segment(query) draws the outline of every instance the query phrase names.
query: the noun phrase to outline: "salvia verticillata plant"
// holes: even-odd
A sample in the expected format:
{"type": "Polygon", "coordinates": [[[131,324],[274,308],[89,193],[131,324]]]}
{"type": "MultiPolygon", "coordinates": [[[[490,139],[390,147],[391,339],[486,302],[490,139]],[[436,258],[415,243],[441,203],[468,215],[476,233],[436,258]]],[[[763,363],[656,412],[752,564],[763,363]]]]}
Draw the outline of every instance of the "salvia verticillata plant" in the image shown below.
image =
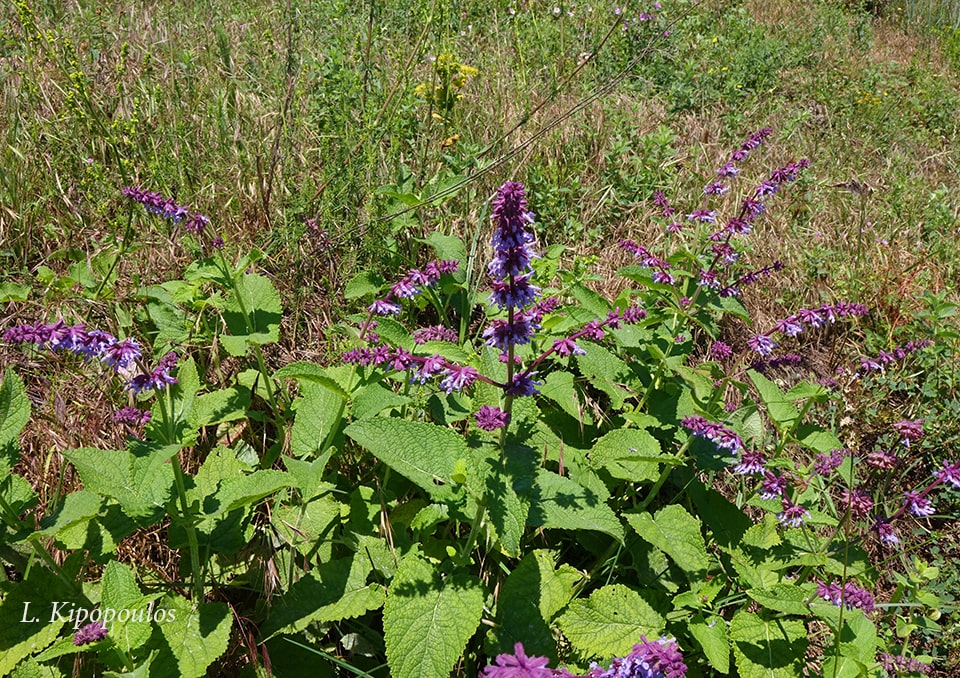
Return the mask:
{"type": "Polygon", "coordinates": [[[947,455],[930,456],[937,435],[926,411],[904,407],[868,425],[846,414],[850,392],[876,387],[875,377],[906,368],[929,347],[924,336],[860,359],[847,330],[872,322],[868,307],[841,299],[808,299],[773,322],[755,323],[745,302],[755,287],[776,281],[781,261],[749,261],[752,231],[811,166],[805,159],[788,163],[749,185],[750,163],[775,134],[764,128],[741,142],[690,200],[653,195],[662,237],[644,244],[625,238],[615,255],[631,259],[618,273],[628,283],[612,300],[565,270],[556,248],[535,250],[537,222],[523,184],[508,180],[492,196],[485,256],[453,236],[435,233],[410,249],[416,260],[389,283],[362,273],[345,293],[359,310],[338,325],[342,360],[272,365],[262,348],[280,339],[281,298],[267,276],[254,271],[260,253],[238,256],[210,237],[214,221],[164,196],[128,187],[123,193],[153,216],[169,220],[204,244],[179,280],[149,282],[136,292],[123,339],[100,329],[111,322],[22,324],[4,328],[4,342],[65,372],[103,370],[112,419],[128,438],[123,449],[58,449],[79,482],[40,510],[37,492],[17,473],[19,436],[34,408],[14,365],[0,387],[0,460],[9,480],[0,486],[3,558],[18,575],[3,583],[1,674],[39,665],[53,670],[77,653],[102,673],[167,672],[200,677],[225,656],[235,639],[254,639],[260,657],[298,645],[325,663],[356,674],[433,678],[455,675],[611,678],[679,678],[686,675],[856,676],[921,674],[940,660],[932,643],[941,599],[925,586],[936,577],[914,553],[950,512],[960,483],[960,466],[947,455]],[[125,544],[159,535],[173,565],[161,572],[119,558],[125,544]],[[811,372],[806,348],[829,340],[846,356],[831,374],[811,372]],[[26,613],[56,603],[54,619],[26,613]]]}

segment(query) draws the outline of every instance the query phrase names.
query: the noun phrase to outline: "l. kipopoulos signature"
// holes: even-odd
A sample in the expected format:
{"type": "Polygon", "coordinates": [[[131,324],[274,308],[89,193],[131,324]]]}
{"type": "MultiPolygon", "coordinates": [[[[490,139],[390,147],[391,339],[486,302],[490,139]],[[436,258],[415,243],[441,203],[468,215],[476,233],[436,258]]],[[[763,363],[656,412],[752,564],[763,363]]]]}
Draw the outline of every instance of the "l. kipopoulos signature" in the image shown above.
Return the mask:
{"type": "Polygon", "coordinates": [[[176,621],[176,610],[158,607],[152,601],[148,606],[133,608],[87,608],[68,601],[54,601],[49,604],[49,616],[46,609],[40,608],[31,613],[29,601],[24,601],[21,623],[35,623],[45,621],[51,623],[59,622],[72,623],[75,630],[88,623],[101,622],[106,625],[116,622],[154,622],[159,623],[176,621]]]}

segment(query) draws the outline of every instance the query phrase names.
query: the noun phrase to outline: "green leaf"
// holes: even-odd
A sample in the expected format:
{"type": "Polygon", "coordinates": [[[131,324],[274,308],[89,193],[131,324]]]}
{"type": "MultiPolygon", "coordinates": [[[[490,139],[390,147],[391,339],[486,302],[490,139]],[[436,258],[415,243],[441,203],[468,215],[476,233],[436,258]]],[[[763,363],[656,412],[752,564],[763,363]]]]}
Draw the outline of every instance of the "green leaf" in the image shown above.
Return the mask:
{"type": "Polygon", "coordinates": [[[629,428],[610,431],[596,442],[590,453],[590,463],[593,468],[604,468],[615,478],[641,482],[646,480],[655,481],[660,475],[659,463],[662,458],[660,443],[650,434],[644,430],[629,428]]]}
{"type": "Polygon", "coordinates": [[[307,361],[299,361],[288,364],[274,373],[274,378],[292,378],[300,382],[307,381],[321,385],[344,399],[349,399],[349,395],[340,385],[323,367],[307,361]]]}
{"type": "Polygon", "coordinates": [[[196,415],[198,428],[245,418],[251,402],[251,395],[250,390],[242,386],[236,386],[211,392],[199,396],[196,401],[196,415]]]}
{"type": "Polygon", "coordinates": [[[394,418],[379,417],[355,422],[345,429],[346,434],[393,469],[425,490],[438,501],[452,497],[453,475],[457,460],[469,457],[467,447],[462,436],[452,430],[425,423],[408,421],[394,418]]]}
{"type": "Polygon", "coordinates": [[[587,600],[575,600],[557,620],[558,626],[573,646],[586,655],[605,658],[616,656],[626,656],[643,635],[653,639],[663,633],[665,621],[637,592],[621,584],[615,584],[596,589],[587,600]]]}
{"type": "Polygon", "coordinates": [[[2,282],[0,285],[0,303],[15,301],[26,301],[29,296],[31,289],[29,285],[9,282],[2,282]]]}
{"type": "MultiPolygon", "coordinates": [[[[54,516],[51,524],[34,533],[34,536],[47,536],[58,537],[58,541],[64,548],[71,549],[82,548],[86,540],[89,521],[97,518],[100,514],[103,503],[103,497],[89,491],[81,490],[68,494],[60,511],[54,516]],[[60,534],[68,530],[67,536],[60,534]]],[[[44,522],[51,522],[48,517],[44,522]]]]}
{"type": "Polygon", "coordinates": [[[652,516],[647,512],[636,514],[623,514],[629,524],[644,540],[668,554],[678,566],[691,576],[698,577],[705,573],[711,564],[701,532],[701,522],[691,515],[681,505],[673,504],[665,507],[652,516]]]}
{"type": "Polygon", "coordinates": [[[793,428],[801,415],[789,398],[771,381],[755,370],[750,369],[747,373],[759,393],[768,415],[779,430],[793,428]]]}
{"type": "Polygon", "coordinates": [[[344,298],[350,300],[363,297],[369,295],[377,294],[380,290],[384,283],[382,276],[370,271],[361,271],[348,282],[344,290],[344,298]]]}
{"type": "Polygon", "coordinates": [[[709,622],[701,619],[688,622],[688,628],[691,634],[702,648],[710,666],[724,674],[728,673],[730,668],[730,646],[725,619],[713,616],[709,622]]]}
{"type": "MultiPolygon", "coordinates": [[[[57,665],[43,664],[39,663],[35,657],[29,657],[18,665],[10,675],[9,673],[10,678],[64,678],[65,675],[57,665]]],[[[103,674],[106,676],[110,674],[103,674]]]]}
{"type": "Polygon", "coordinates": [[[271,522],[278,535],[303,555],[315,553],[322,559],[329,559],[332,551],[332,539],[340,522],[342,504],[329,496],[323,496],[301,506],[278,506],[271,512],[271,522]]]}
{"type": "Polygon", "coordinates": [[[387,599],[384,605],[383,622],[387,657],[391,675],[395,678],[448,678],[480,623],[485,595],[481,582],[471,575],[459,571],[445,577],[428,562],[414,552],[403,559],[390,585],[387,599]]]}
{"type": "Polygon", "coordinates": [[[106,450],[87,448],[64,451],[64,455],[76,469],[87,490],[116,500],[123,508],[125,513],[140,525],[145,526],[158,521],[165,515],[165,507],[173,492],[173,473],[168,461],[180,450],[178,445],[160,445],[156,443],[131,442],[131,450],[106,450]]]}
{"type": "Polygon", "coordinates": [[[161,649],[157,664],[164,667],[165,674],[178,676],[182,678],[201,678],[207,674],[207,670],[228,648],[233,617],[228,605],[218,602],[203,603],[198,606],[177,595],[169,595],[164,597],[153,615],[166,643],[161,649]],[[160,620],[160,609],[166,613],[160,620]]]}
{"type": "Polygon", "coordinates": [[[807,632],[803,621],[786,619],[766,620],[755,614],[742,611],[736,614],[730,624],[730,637],[733,642],[735,662],[741,678],[793,678],[801,674],[807,643],[807,632]]]}
{"type": "Polygon", "coordinates": [[[315,456],[323,451],[322,447],[332,431],[341,425],[344,399],[333,391],[312,381],[300,381],[301,396],[294,401],[293,406],[295,413],[290,439],[291,451],[294,456],[302,458],[315,456]]]}
{"type": "Polygon", "coordinates": [[[879,643],[876,626],[867,616],[859,612],[844,618],[844,626],[840,634],[840,654],[845,657],[851,658],[862,664],[872,664],[876,655],[879,643]]]}
{"type": "Polygon", "coordinates": [[[810,609],[807,602],[812,592],[810,586],[801,587],[794,584],[776,584],[765,589],[752,588],[747,590],[747,595],[765,608],[780,612],[802,616],[810,615],[810,609]]]}
{"type": "Polygon", "coordinates": [[[437,231],[432,231],[423,241],[433,247],[438,259],[445,260],[455,260],[464,265],[467,257],[466,248],[462,240],[454,236],[443,234],[437,231]]]}
{"type": "Polygon", "coordinates": [[[810,449],[817,452],[827,454],[834,450],[841,449],[845,446],[832,431],[822,429],[813,425],[803,425],[798,427],[796,435],[801,444],[810,449]]]}
{"type": "Polygon", "coordinates": [[[223,318],[230,333],[221,335],[220,340],[226,351],[232,356],[242,356],[246,354],[249,345],[262,345],[279,341],[279,329],[282,316],[282,309],[280,297],[270,280],[262,275],[250,273],[236,277],[236,291],[228,297],[223,312],[223,318]]]}
{"type": "Polygon", "coordinates": [[[381,584],[367,584],[366,580],[372,569],[366,554],[358,554],[322,564],[302,577],[272,605],[266,624],[261,629],[261,634],[265,639],[280,633],[297,633],[312,623],[327,623],[360,616],[383,605],[386,595],[381,584]]]}
{"type": "Polygon", "coordinates": [[[581,306],[589,311],[599,318],[603,319],[611,309],[609,302],[601,295],[580,283],[576,283],[570,287],[569,291],[571,295],[581,306]]]}
{"type": "Polygon", "coordinates": [[[282,471],[271,469],[264,469],[234,477],[223,479],[218,492],[213,496],[217,505],[214,511],[206,513],[207,517],[229,512],[239,508],[250,506],[282,489],[292,486],[294,482],[290,475],[282,471]]]}
{"type": "Polygon", "coordinates": [[[592,417],[582,406],[579,398],[574,387],[574,377],[570,372],[562,371],[553,371],[548,374],[539,390],[542,396],[555,402],[565,412],[579,422],[588,425],[592,424],[592,417]]]}
{"type": "Polygon", "coordinates": [[[19,433],[29,421],[31,408],[23,383],[17,374],[11,369],[7,369],[4,373],[3,381],[0,385],[0,471],[5,472],[12,468],[19,458],[19,433]]]}
{"type": "Polygon", "coordinates": [[[583,580],[583,576],[573,568],[565,564],[556,569],[554,553],[544,550],[536,550],[526,555],[503,583],[498,598],[495,630],[487,635],[486,650],[489,656],[512,652],[515,643],[522,642],[528,655],[547,656],[556,661],[557,651],[556,642],[551,633],[550,624],[557,612],[568,604],[574,593],[574,586],[583,580]]]}
{"type": "Polygon", "coordinates": [[[3,586],[4,595],[0,604],[0,675],[8,676],[15,666],[28,656],[38,653],[55,641],[65,623],[70,605],[54,607],[59,601],[90,607],[88,603],[79,601],[77,593],[44,567],[36,565],[30,569],[26,579],[18,583],[6,582],[3,586]],[[56,608],[63,611],[62,619],[52,613],[56,608]]]}
{"type": "Polygon", "coordinates": [[[475,494],[485,493],[490,518],[500,540],[501,548],[511,557],[519,557],[521,553],[521,541],[531,506],[531,489],[534,483],[541,455],[528,446],[508,445],[502,455],[498,446],[487,445],[485,462],[488,466],[488,472],[484,480],[484,488],[475,494]]]}
{"type": "Polygon", "coordinates": [[[556,528],[568,530],[596,530],[607,534],[622,542],[624,535],[623,527],[613,510],[595,493],[567,478],[541,468],[537,473],[530,514],[526,524],[532,527],[556,528]]]}
{"type": "Polygon", "coordinates": [[[614,410],[622,409],[626,398],[633,394],[621,384],[630,380],[630,374],[629,369],[625,363],[608,350],[596,344],[589,342],[580,342],[581,348],[585,351],[585,355],[577,356],[577,363],[582,373],[593,386],[607,394],[610,398],[610,408],[614,410]]]}
{"type": "Polygon", "coordinates": [[[169,424],[157,413],[158,406],[154,405],[154,415],[146,427],[146,438],[169,443],[178,442],[182,448],[196,443],[199,427],[198,414],[196,406],[197,394],[200,388],[200,381],[195,361],[190,357],[178,366],[176,376],[178,382],[170,387],[173,406],[169,419],[172,424],[172,438],[168,428],[169,424]]]}
{"type": "Polygon", "coordinates": [[[399,407],[411,401],[410,397],[398,394],[378,382],[374,382],[364,387],[354,399],[352,405],[352,415],[358,419],[364,419],[376,416],[388,408],[399,407]]]}
{"type": "Polygon", "coordinates": [[[138,587],[134,573],[129,567],[116,561],[110,561],[104,570],[102,581],[101,608],[107,615],[111,609],[117,613],[126,610],[131,612],[128,619],[113,620],[108,623],[110,638],[128,653],[145,644],[152,634],[152,626],[149,618],[152,612],[151,603],[160,598],[162,594],[143,595],[138,587]]]}

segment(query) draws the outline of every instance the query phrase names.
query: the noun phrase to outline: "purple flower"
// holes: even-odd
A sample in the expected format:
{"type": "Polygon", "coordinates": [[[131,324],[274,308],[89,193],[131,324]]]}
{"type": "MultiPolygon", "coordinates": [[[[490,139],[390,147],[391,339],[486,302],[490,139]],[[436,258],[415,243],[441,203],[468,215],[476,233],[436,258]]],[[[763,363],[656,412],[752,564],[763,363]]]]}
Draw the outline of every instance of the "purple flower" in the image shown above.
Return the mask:
{"type": "Polygon", "coordinates": [[[826,477],[830,475],[832,471],[839,467],[843,460],[847,455],[847,451],[843,449],[836,449],[827,454],[818,454],[813,465],[813,469],[816,474],[826,477]]]}
{"type": "Polygon", "coordinates": [[[922,426],[924,422],[923,418],[916,420],[902,420],[893,424],[894,428],[899,432],[903,439],[904,446],[909,448],[911,441],[919,439],[924,436],[924,432],[922,426]]]}
{"type": "Polygon", "coordinates": [[[498,348],[503,352],[507,352],[511,346],[528,344],[538,326],[522,313],[516,313],[512,324],[502,319],[494,319],[491,324],[482,334],[488,345],[498,348]]]}
{"type": "Polygon", "coordinates": [[[879,655],[880,663],[887,672],[892,675],[898,676],[902,673],[918,673],[924,675],[929,675],[932,671],[932,666],[914,658],[900,655],[896,656],[885,653],[879,655]]]}
{"type": "Polygon", "coordinates": [[[783,496],[787,486],[787,478],[769,471],[764,471],[764,478],[761,484],[760,491],[760,498],[766,500],[772,500],[783,496]]]}
{"type": "Polygon", "coordinates": [[[115,423],[127,424],[133,426],[146,424],[151,418],[151,412],[147,410],[141,410],[135,407],[127,407],[116,410],[113,414],[113,418],[115,423]]]}
{"type": "Polygon", "coordinates": [[[734,473],[741,475],[747,475],[762,474],[765,470],[764,466],[766,459],[764,455],[761,451],[751,450],[744,450],[739,457],[739,461],[733,468],[734,473]]]}
{"type": "Polygon", "coordinates": [[[697,415],[692,415],[682,419],[681,425],[690,430],[693,435],[711,440],[719,447],[726,449],[735,454],[742,453],[744,449],[742,439],[735,433],[719,424],[711,422],[697,415]]]}
{"type": "Polygon", "coordinates": [[[849,508],[850,514],[855,518],[860,518],[864,517],[870,513],[874,507],[874,503],[869,494],[862,490],[851,490],[844,488],[841,493],[841,503],[849,508]]]}
{"type": "Polygon", "coordinates": [[[487,431],[491,431],[502,428],[509,422],[510,416],[508,413],[503,411],[498,408],[484,405],[478,411],[475,415],[476,422],[478,427],[487,431]]]}
{"type": "Polygon", "coordinates": [[[101,361],[116,369],[123,369],[129,367],[133,362],[141,357],[142,353],[138,344],[133,340],[128,338],[121,341],[117,341],[105,347],[102,353],[101,361]]]}
{"type": "Polygon", "coordinates": [[[859,587],[852,582],[848,581],[842,587],[836,583],[828,584],[818,581],[817,595],[839,607],[844,606],[847,610],[860,609],[866,612],[874,611],[875,599],[867,590],[859,587]]]}
{"type": "Polygon", "coordinates": [[[441,355],[436,354],[431,357],[420,359],[420,369],[412,376],[411,380],[424,383],[430,378],[443,372],[447,365],[441,355]]]}
{"type": "Polygon", "coordinates": [[[641,636],[641,643],[634,646],[632,652],[624,658],[614,658],[609,668],[603,669],[594,663],[585,678],[683,678],[686,674],[687,669],[678,646],[673,639],[662,638],[656,641],[648,641],[645,636],[641,636]]]}
{"type": "Polygon", "coordinates": [[[553,347],[556,353],[561,356],[566,357],[573,355],[584,355],[585,351],[578,346],[572,339],[568,338],[554,340],[553,347]]]}
{"type": "Polygon", "coordinates": [[[943,468],[934,472],[935,477],[939,478],[941,482],[947,483],[951,485],[956,489],[960,489],[960,463],[956,462],[951,463],[945,462],[943,468]]]}
{"type": "Polygon", "coordinates": [[[387,299],[378,299],[371,304],[368,308],[368,311],[373,314],[382,316],[399,314],[402,309],[400,305],[387,299]]]}
{"type": "Polygon", "coordinates": [[[716,220],[716,212],[712,210],[702,209],[698,209],[687,215],[687,220],[694,221],[701,223],[714,223],[716,220]]]}
{"type": "Polygon", "coordinates": [[[550,659],[543,657],[529,657],[525,654],[522,643],[517,642],[514,647],[514,654],[498,654],[495,659],[496,664],[485,667],[479,674],[480,678],[552,678],[561,674],[557,671],[546,667],[550,659]]]}
{"type": "Polygon", "coordinates": [[[881,541],[888,544],[898,544],[900,540],[892,526],[889,519],[887,519],[876,516],[876,522],[873,528],[876,530],[881,541]]]}
{"type": "Polygon", "coordinates": [[[876,450],[867,454],[865,462],[869,465],[882,470],[889,470],[895,467],[900,461],[896,455],[882,450],[876,450]]]}
{"type": "Polygon", "coordinates": [[[720,341],[716,341],[710,346],[709,353],[711,359],[720,361],[728,358],[732,356],[733,352],[732,348],[724,342],[720,341]]]}
{"type": "Polygon", "coordinates": [[[451,343],[457,343],[459,337],[455,331],[441,325],[436,325],[416,329],[413,333],[413,337],[416,344],[423,344],[429,341],[443,341],[451,343]]]}
{"type": "Polygon", "coordinates": [[[800,527],[805,519],[809,517],[809,512],[803,506],[793,503],[789,498],[783,497],[783,510],[777,514],[778,521],[783,525],[791,527],[800,527]]]}
{"type": "Polygon", "coordinates": [[[75,633],[73,641],[75,646],[82,646],[90,643],[97,642],[106,638],[108,634],[107,628],[104,623],[98,621],[90,623],[82,627],[75,633]]]}
{"type": "Polygon", "coordinates": [[[107,347],[118,341],[114,336],[101,330],[94,329],[86,332],[82,341],[79,345],[76,350],[83,355],[88,358],[102,355],[107,347]]]}
{"type": "Polygon", "coordinates": [[[764,357],[768,357],[776,347],[777,345],[767,334],[761,334],[750,338],[747,342],[749,347],[761,356],[764,357]]]}
{"type": "Polygon", "coordinates": [[[922,496],[917,492],[909,491],[904,493],[903,505],[907,507],[912,514],[917,517],[926,517],[934,514],[935,510],[932,504],[929,500],[922,496]]]}
{"type": "Polygon", "coordinates": [[[492,281],[492,289],[491,300],[502,309],[511,308],[522,308],[532,303],[540,293],[540,288],[529,282],[532,272],[518,277],[492,281]]]}
{"type": "Polygon", "coordinates": [[[717,181],[709,184],[705,186],[703,190],[705,195],[722,195],[730,190],[728,186],[725,186],[721,181],[717,181]]]}
{"type": "Polygon", "coordinates": [[[534,381],[532,377],[533,373],[527,374],[521,373],[513,376],[513,382],[506,387],[505,391],[507,395],[516,397],[531,396],[540,392],[535,388],[543,382],[534,381]]]}
{"type": "Polygon", "coordinates": [[[147,374],[140,374],[133,377],[127,384],[127,388],[135,394],[138,394],[146,390],[154,389],[159,390],[164,388],[168,385],[176,384],[178,380],[169,373],[176,365],[179,356],[174,352],[168,352],[158,363],[156,368],[151,372],[147,374]]]}
{"type": "Polygon", "coordinates": [[[469,386],[478,378],[479,374],[474,368],[467,366],[447,366],[443,373],[445,375],[440,384],[440,388],[449,394],[456,390],[459,391],[469,386]]]}

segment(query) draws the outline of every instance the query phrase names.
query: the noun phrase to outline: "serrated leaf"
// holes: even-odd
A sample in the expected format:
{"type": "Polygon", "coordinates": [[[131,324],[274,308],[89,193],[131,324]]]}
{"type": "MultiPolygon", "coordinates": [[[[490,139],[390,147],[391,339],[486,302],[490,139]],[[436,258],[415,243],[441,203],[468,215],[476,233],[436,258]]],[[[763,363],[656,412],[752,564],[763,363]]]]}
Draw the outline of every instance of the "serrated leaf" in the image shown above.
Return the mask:
{"type": "Polygon", "coordinates": [[[502,549],[512,557],[520,557],[520,546],[530,509],[531,501],[531,491],[540,457],[531,447],[509,444],[502,455],[497,446],[488,445],[485,462],[488,468],[483,488],[478,490],[476,494],[484,493],[487,498],[490,521],[496,530],[502,549]]]}
{"type": "Polygon", "coordinates": [[[660,474],[659,462],[662,456],[659,442],[645,430],[629,428],[610,431],[598,440],[589,454],[590,463],[593,468],[604,468],[615,478],[630,480],[636,482],[656,480],[660,474]]]}
{"type": "Polygon", "coordinates": [[[581,348],[585,351],[584,355],[577,356],[577,363],[581,372],[593,386],[607,394],[610,398],[610,407],[614,410],[622,409],[626,398],[633,394],[621,384],[631,379],[628,367],[622,360],[606,349],[590,342],[581,342],[581,348]]]}
{"type": "Polygon", "coordinates": [[[378,293],[384,283],[383,277],[371,271],[361,271],[348,282],[344,290],[344,298],[350,300],[378,293]]]}
{"type": "Polygon", "coordinates": [[[443,234],[437,231],[433,231],[422,241],[432,246],[439,260],[455,260],[462,263],[466,261],[467,256],[466,252],[466,248],[462,240],[454,236],[443,234]]]}
{"type": "Polygon", "coordinates": [[[588,310],[599,318],[605,318],[607,314],[611,309],[609,302],[601,295],[580,283],[576,283],[570,287],[569,292],[572,297],[584,308],[588,310]]]}
{"type": "Polygon", "coordinates": [[[512,652],[515,642],[522,642],[528,655],[547,656],[555,660],[557,656],[556,642],[551,633],[550,624],[557,612],[568,604],[574,593],[573,587],[583,579],[582,575],[573,568],[565,564],[556,569],[555,554],[545,550],[537,550],[527,554],[503,583],[497,603],[496,631],[487,636],[486,651],[489,656],[512,652]]]}
{"type": "Polygon", "coordinates": [[[622,542],[624,534],[623,527],[616,515],[599,495],[569,479],[541,468],[537,474],[530,512],[527,525],[533,527],[556,528],[570,530],[593,530],[603,532],[622,542]]]}
{"type": "Polygon", "coordinates": [[[296,458],[313,457],[324,451],[322,447],[332,431],[341,425],[344,399],[333,391],[311,381],[301,381],[300,386],[300,396],[293,403],[295,415],[290,438],[291,451],[296,458]]]}
{"type": "Polygon", "coordinates": [[[282,317],[282,307],[280,297],[270,279],[258,274],[250,273],[236,277],[236,291],[228,297],[223,312],[223,318],[229,332],[220,336],[220,340],[225,349],[230,355],[237,356],[245,355],[249,345],[261,345],[278,342],[279,338],[279,330],[282,317]]]}
{"type": "Polygon", "coordinates": [[[173,492],[173,473],[168,461],[179,451],[179,446],[140,442],[131,444],[131,450],[106,450],[87,448],[66,451],[62,454],[73,464],[84,484],[85,489],[116,500],[123,508],[125,513],[140,525],[145,526],[157,521],[165,514],[165,507],[173,492]]]}
{"type": "Polygon", "coordinates": [[[19,439],[20,432],[29,421],[31,408],[22,380],[12,369],[6,369],[0,389],[0,471],[7,471],[18,461],[19,439]]]}
{"type": "Polygon", "coordinates": [[[399,407],[411,401],[410,397],[399,394],[377,382],[373,382],[364,387],[354,399],[352,405],[352,414],[357,419],[364,419],[376,416],[388,408],[399,407]]]}
{"type": "Polygon", "coordinates": [[[346,434],[393,469],[425,490],[438,500],[451,497],[454,483],[452,476],[458,459],[468,458],[468,450],[463,437],[452,430],[421,422],[414,422],[393,418],[379,417],[355,422],[345,429],[346,434]]]}
{"type": "Polygon", "coordinates": [[[776,611],[803,616],[810,615],[810,609],[806,601],[810,598],[811,591],[809,586],[802,587],[792,584],[777,584],[765,589],[752,588],[747,590],[747,595],[765,608],[776,611]]]}
{"type": "Polygon", "coordinates": [[[27,657],[38,653],[55,641],[66,620],[66,615],[62,619],[51,613],[55,604],[61,601],[80,602],[75,591],[69,588],[57,577],[43,566],[33,566],[24,582],[5,585],[4,595],[0,605],[0,675],[7,676],[18,663],[27,657]]]}
{"type": "Polygon", "coordinates": [[[251,393],[246,387],[238,386],[218,390],[201,395],[196,400],[197,428],[245,418],[251,402],[251,393]]]}
{"type": "Polygon", "coordinates": [[[64,678],[65,674],[55,665],[39,663],[35,657],[29,657],[18,665],[13,672],[9,674],[9,678],[64,678]]]}
{"type": "Polygon", "coordinates": [[[282,489],[292,486],[294,480],[285,472],[272,469],[263,469],[237,477],[223,479],[218,492],[214,496],[218,505],[215,511],[207,515],[217,515],[252,505],[282,489]]]}
{"type": "Polygon", "coordinates": [[[632,514],[623,514],[631,527],[646,541],[668,554],[680,568],[692,576],[700,576],[710,567],[710,561],[701,532],[701,522],[691,515],[681,505],[673,504],[665,507],[652,516],[648,513],[632,514]]]}
{"type": "Polygon", "coordinates": [[[299,382],[309,381],[320,385],[335,393],[343,399],[348,399],[349,395],[340,385],[323,367],[307,361],[299,361],[288,364],[274,373],[274,378],[290,378],[295,379],[299,382]]]}
{"type": "Polygon", "coordinates": [[[747,373],[759,393],[768,415],[780,431],[795,425],[801,415],[790,399],[771,381],[755,370],[750,369],[747,373]]]}
{"type": "Polygon", "coordinates": [[[110,638],[126,652],[134,650],[144,644],[151,637],[152,627],[150,620],[150,604],[163,596],[159,593],[145,596],[141,593],[132,570],[127,566],[116,561],[111,561],[104,570],[102,581],[101,610],[112,610],[118,613],[125,610],[131,613],[126,620],[113,620],[108,623],[110,638]]]}
{"type": "Polygon", "coordinates": [[[282,505],[275,508],[271,515],[271,523],[279,536],[289,543],[301,554],[306,555],[316,552],[321,559],[329,559],[329,554],[332,550],[332,539],[339,525],[342,504],[329,496],[323,496],[301,506],[290,506],[282,505]]]}
{"type": "Polygon", "coordinates": [[[709,622],[704,620],[689,621],[688,628],[691,634],[702,648],[710,666],[724,674],[728,673],[730,668],[730,646],[725,619],[718,617],[713,617],[709,622]]]}
{"type": "Polygon", "coordinates": [[[588,425],[592,424],[592,417],[582,406],[574,386],[574,377],[570,372],[562,371],[553,371],[548,374],[543,383],[539,388],[541,395],[553,401],[565,412],[579,422],[588,425]]]}
{"type": "Polygon", "coordinates": [[[803,425],[798,427],[796,435],[801,444],[810,449],[817,452],[827,454],[837,449],[841,449],[845,446],[832,431],[821,429],[813,425],[803,425]]]}
{"type": "Polygon", "coordinates": [[[367,584],[366,580],[371,571],[371,564],[365,554],[359,553],[351,556],[322,564],[299,579],[272,606],[269,617],[261,630],[263,637],[268,638],[279,633],[297,633],[313,622],[332,622],[359,616],[382,605],[386,596],[381,584],[367,584]]]}
{"type": "Polygon", "coordinates": [[[166,612],[163,620],[159,620],[159,612],[155,612],[154,617],[166,642],[157,663],[164,667],[165,671],[181,678],[203,678],[209,668],[228,648],[233,617],[228,606],[219,602],[202,603],[198,606],[175,594],[163,597],[159,606],[166,612]]]}
{"type": "Polygon", "coordinates": [[[641,634],[653,639],[663,633],[665,621],[637,592],[621,584],[615,584],[596,589],[587,600],[574,600],[557,620],[558,626],[572,645],[587,656],[600,657],[625,656],[640,639],[641,634]]]}
{"type": "MultiPolygon", "coordinates": [[[[34,536],[49,536],[56,537],[69,528],[80,528],[81,533],[79,542],[66,543],[65,548],[78,548],[82,547],[86,537],[87,525],[91,519],[97,518],[100,514],[103,503],[103,498],[95,493],[83,490],[68,494],[60,511],[54,516],[51,522],[48,518],[44,521],[53,523],[34,533],[34,536]]],[[[61,537],[60,543],[65,543],[61,537]]]]}
{"type": "Polygon", "coordinates": [[[733,644],[735,662],[741,678],[794,678],[801,673],[807,645],[807,632],[803,621],[784,619],[766,620],[755,614],[742,611],[736,614],[730,624],[730,638],[733,644]]]}
{"type": "Polygon", "coordinates": [[[395,678],[448,678],[480,623],[484,602],[484,592],[481,582],[477,578],[462,572],[444,576],[429,563],[416,554],[410,554],[403,559],[390,585],[383,615],[384,634],[390,674],[395,678]]]}

